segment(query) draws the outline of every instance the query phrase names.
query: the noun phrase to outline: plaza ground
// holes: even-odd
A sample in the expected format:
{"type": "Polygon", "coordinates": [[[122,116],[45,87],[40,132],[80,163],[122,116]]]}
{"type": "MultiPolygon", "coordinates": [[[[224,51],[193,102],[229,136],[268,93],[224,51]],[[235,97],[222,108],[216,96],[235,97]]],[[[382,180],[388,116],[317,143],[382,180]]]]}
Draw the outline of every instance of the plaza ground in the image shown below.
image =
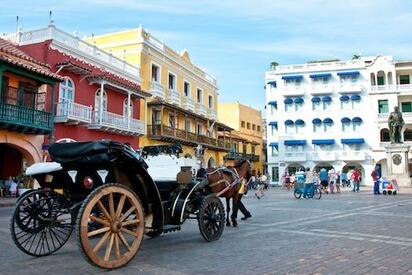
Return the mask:
{"type": "MultiPolygon", "coordinates": [[[[354,193],[347,190],[340,194],[326,195],[320,200],[305,199],[295,200],[291,192],[272,188],[260,201],[250,194],[244,200],[245,205],[252,213],[252,219],[239,222],[239,228],[226,228],[221,239],[217,242],[207,243],[201,238],[196,221],[186,221],[181,231],[164,235],[154,239],[144,239],[141,249],[135,258],[126,267],[109,272],[112,274],[242,274],[354,274],[399,274],[412,273],[412,229],[412,190],[406,190],[395,196],[374,196],[370,190],[354,193]]],[[[0,212],[0,274],[96,274],[103,271],[86,263],[78,250],[75,233],[63,248],[51,256],[40,258],[31,257],[20,252],[12,242],[9,231],[9,222],[13,207],[1,207],[0,212]]]]}

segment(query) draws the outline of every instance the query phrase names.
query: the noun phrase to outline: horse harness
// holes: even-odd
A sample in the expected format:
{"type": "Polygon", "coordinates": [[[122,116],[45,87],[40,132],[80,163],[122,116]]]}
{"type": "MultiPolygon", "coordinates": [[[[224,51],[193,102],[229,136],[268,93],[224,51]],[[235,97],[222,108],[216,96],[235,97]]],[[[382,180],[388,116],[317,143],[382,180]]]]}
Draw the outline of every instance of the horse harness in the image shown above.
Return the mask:
{"type": "Polygon", "coordinates": [[[209,187],[213,187],[222,183],[224,183],[226,187],[215,195],[219,196],[223,194],[227,191],[232,188],[243,179],[239,175],[236,169],[234,168],[231,169],[226,167],[218,167],[217,169],[211,172],[207,173],[207,176],[217,173],[221,179],[213,183],[209,184],[209,187]],[[225,179],[224,178],[223,174],[226,174],[231,176],[231,177],[235,179],[230,183],[225,179]]]}

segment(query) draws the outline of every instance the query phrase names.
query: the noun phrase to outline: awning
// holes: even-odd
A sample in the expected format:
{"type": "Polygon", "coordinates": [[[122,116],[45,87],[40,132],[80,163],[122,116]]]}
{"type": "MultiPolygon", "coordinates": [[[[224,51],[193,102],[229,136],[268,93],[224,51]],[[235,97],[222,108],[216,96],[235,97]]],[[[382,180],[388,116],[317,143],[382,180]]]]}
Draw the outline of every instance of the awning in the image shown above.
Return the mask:
{"type": "Polygon", "coordinates": [[[340,97],[340,100],[343,101],[349,101],[350,97],[346,95],[344,95],[340,97]]]}
{"type": "Polygon", "coordinates": [[[341,139],[341,143],[344,144],[360,144],[365,142],[366,141],[362,138],[356,138],[352,139],[341,139]]]}
{"type": "Polygon", "coordinates": [[[361,96],[356,94],[355,95],[351,95],[351,100],[360,100],[361,98],[361,96]]]}
{"type": "Polygon", "coordinates": [[[347,72],[338,72],[337,75],[341,77],[343,76],[343,77],[347,76],[351,76],[355,77],[359,76],[360,72],[359,74],[359,71],[349,71],[347,72]]]}
{"type": "Polygon", "coordinates": [[[325,73],[321,74],[312,74],[311,73],[310,78],[316,79],[314,78],[328,78],[332,76],[332,74],[330,73],[325,73]]]}
{"type": "Polygon", "coordinates": [[[278,147],[278,143],[276,142],[272,142],[268,145],[271,146],[273,146],[278,147]]]}
{"type": "Polygon", "coordinates": [[[274,121],[268,123],[269,126],[273,126],[277,127],[278,126],[278,122],[274,121]]]}
{"type": "Polygon", "coordinates": [[[317,118],[316,118],[312,120],[312,123],[315,124],[321,124],[322,123],[321,119],[317,118]]]}
{"type": "Polygon", "coordinates": [[[317,96],[314,97],[310,100],[313,102],[320,102],[321,100],[321,98],[317,96]]]}
{"type": "Polygon", "coordinates": [[[269,104],[267,105],[272,105],[276,107],[277,107],[277,101],[271,101],[267,103],[269,104]]]}
{"type": "Polygon", "coordinates": [[[274,86],[275,88],[276,86],[276,81],[270,81],[266,84],[274,86]]]}
{"type": "Polygon", "coordinates": [[[362,121],[363,120],[359,117],[354,117],[352,120],[352,122],[361,123],[362,121]]]}
{"type": "Polygon", "coordinates": [[[330,118],[325,118],[323,121],[323,123],[328,124],[332,124],[333,122],[334,121],[330,118]]]}
{"type": "Polygon", "coordinates": [[[335,140],[333,139],[314,139],[316,140],[312,140],[312,144],[317,145],[331,145],[335,143],[335,140]]]}
{"type": "Polygon", "coordinates": [[[292,125],[295,123],[293,121],[289,119],[290,120],[287,120],[283,123],[286,125],[292,125]]]}
{"type": "Polygon", "coordinates": [[[299,104],[304,102],[303,98],[299,97],[294,99],[294,103],[298,103],[299,104]]]}
{"type": "Polygon", "coordinates": [[[341,122],[344,123],[350,123],[351,121],[352,120],[347,117],[345,117],[341,119],[341,122]]]}
{"type": "Polygon", "coordinates": [[[298,125],[303,125],[306,123],[301,119],[299,119],[295,121],[295,124],[298,125]]]}
{"type": "Polygon", "coordinates": [[[284,101],[285,104],[292,104],[293,103],[293,99],[291,98],[285,98],[284,101]]]}
{"type": "Polygon", "coordinates": [[[289,75],[287,76],[283,76],[282,79],[287,80],[301,80],[303,77],[303,75],[289,75]]]}
{"type": "Polygon", "coordinates": [[[306,144],[306,140],[285,140],[284,143],[284,145],[289,146],[301,145],[305,145],[306,144]]]}
{"type": "Polygon", "coordinates": [[[322,96],[322,101],[325,102],[331,102],[332,100],[333,99],[329,96],[324,96],[323,98],[322,96]]]}

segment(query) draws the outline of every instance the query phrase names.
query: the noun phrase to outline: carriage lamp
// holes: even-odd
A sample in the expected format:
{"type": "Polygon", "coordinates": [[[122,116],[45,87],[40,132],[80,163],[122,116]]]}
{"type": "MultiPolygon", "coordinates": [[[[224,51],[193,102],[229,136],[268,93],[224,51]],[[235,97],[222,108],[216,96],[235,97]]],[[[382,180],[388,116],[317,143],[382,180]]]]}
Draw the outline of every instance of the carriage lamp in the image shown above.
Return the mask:
{"type": "Polygon", "coordinates": [[[93,188],[93,179],[90,177],[85,177],[83,180],[83,184],[86,189],[90,189],[93,188]]]}

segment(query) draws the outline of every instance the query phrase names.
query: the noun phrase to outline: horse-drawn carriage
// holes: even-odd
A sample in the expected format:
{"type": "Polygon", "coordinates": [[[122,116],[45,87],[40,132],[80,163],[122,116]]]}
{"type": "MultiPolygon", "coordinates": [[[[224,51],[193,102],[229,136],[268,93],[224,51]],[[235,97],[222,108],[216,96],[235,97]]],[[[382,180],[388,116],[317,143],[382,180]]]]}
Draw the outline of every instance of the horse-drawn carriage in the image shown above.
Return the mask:
{"type": "Polygon", "coordinates": [[[49,255],[62,247],[75,229],[79,246],[87,261],[99,267],[110,269],[121,267],[128,263],[138,252],[144,235],[155,237],[163,233],[178,230],[187,218],[197,219],[201,235],[207,241],[214,241],[219,239],[224,229],[225,214],[223,205],[220,200],[208,185],[208,180],[197,180],[192,178],[193,171],[184,167],[177,177],[156,181],[149,175],[146,162],[141,156],[128,146],[116,142],[106,141],[91,142],[57,143],[50,146],[49,152],[53,162],[36,164],[28,168],[26,172],[37,180],[41,188],[27,193],[20,197],[11,221],[11,231],[14,242],[25,253],[35,256],[49,255]]]}

